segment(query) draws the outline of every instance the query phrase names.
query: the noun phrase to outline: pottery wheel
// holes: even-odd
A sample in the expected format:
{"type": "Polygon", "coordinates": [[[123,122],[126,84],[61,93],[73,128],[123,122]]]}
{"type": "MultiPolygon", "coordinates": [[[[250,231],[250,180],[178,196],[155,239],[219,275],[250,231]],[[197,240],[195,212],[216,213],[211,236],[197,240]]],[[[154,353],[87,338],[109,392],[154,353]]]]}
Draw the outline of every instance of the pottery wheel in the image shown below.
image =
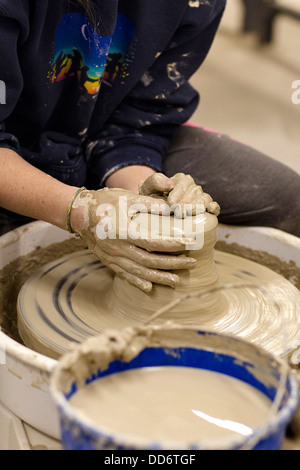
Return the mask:
{"type": "MultiPolygon", "coordinates": [[[[56,358],[71,348],[73,343],[80,343],[90,336],[99,334],[107,329],[123,328],[131,325],[141,325],[155,310],[155,286],[152,293],[146,294],[133,287],[120,293],[120,300],[118,306],[113,300],[116,287],[113,273],[107,268],[87,249],[63,257],[45,266],[34,273],[21,290],[18,301],[18,322],[21,336],[27,346],[43,354],[56,358]],[[124,307],[131,304],[131,308],[124,307]]],[[[300,337],[299,317],[300,313],[300,293],[290,282],[271,270],[251,261],[226,253],[214,251],[214,262],[221,285],[233,284],[241,286],[237,289],[227,289],[220,292],[217,311],[191,312],[182,305],[176,313],[167,313],[161,318],[154,321],[158,324],[173,319],[182,324],[237,335],[256,344],[277,355],[286,353],[300,337]],[[255,287],[264,287],[264,292],[255,287]]],[[[167,299],[173,289],[167,287],[163,287],[167,299]]],[[[200,308],[205,299],[200,298],[193,301],[200,308]]]]}

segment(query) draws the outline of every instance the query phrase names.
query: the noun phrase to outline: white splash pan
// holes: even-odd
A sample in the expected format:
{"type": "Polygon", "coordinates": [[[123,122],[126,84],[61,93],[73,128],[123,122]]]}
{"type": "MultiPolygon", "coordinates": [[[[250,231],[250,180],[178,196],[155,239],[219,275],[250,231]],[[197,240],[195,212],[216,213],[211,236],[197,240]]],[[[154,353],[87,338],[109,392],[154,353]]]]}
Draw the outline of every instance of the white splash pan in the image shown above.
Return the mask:
{"type": "MultiPolygon", "coordinates": [[[[0,331],[0,402],[16,416],[39,431],[60,440],[58,412],[50,394],[49,384],[51,372],[56,361],[38,353],[18,343],[7,335],[0,331]]],[[[283,261],[288,262],[292,260],[300,267],[300,239],[274,229],[258,227],[248,228],[219,225],[219,239],[228,243],[235,243],[253,249],[267,252],[278,257],[283,261]]],[[[0,269],[18,257],[32,252],[37,246],[46,247],[53,243],[61,242],[71,237],[68,233],[44,222],[37,221],[22,227],[0,237],[0,269]]]]}

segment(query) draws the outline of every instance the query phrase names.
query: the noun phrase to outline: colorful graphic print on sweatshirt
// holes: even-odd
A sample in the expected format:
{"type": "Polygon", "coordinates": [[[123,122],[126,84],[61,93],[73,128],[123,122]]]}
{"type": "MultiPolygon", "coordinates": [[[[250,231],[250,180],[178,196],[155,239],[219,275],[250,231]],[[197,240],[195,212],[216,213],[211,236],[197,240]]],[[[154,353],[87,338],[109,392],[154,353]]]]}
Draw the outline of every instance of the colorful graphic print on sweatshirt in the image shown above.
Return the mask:
{"type": "Polygon", "coordinates": [[[76,80],[82,93],[94,96],[98,94],[102,80],[111,85],[118,76],[122,84],[126,79],[129,75],[128,68],[135,55],[136,35],[133,23],[123,14],[118,14],[115,30],[113,36],[103,36],[95,32],[92,26],[85,16],[78,13],[70,13],[63,16],[57,28],[55,38],[55,54],[48,77],[52,84],[61,82],[68,79],[76,80]]]}

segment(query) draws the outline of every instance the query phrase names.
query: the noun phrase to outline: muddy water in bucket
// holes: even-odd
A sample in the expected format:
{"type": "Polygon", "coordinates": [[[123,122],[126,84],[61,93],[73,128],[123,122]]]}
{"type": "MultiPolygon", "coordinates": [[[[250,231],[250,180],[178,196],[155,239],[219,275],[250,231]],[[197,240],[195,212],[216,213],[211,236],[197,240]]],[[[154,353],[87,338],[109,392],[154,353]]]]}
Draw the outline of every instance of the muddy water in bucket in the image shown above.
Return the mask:
{"type": "Polygon", "coordinates": [[[164,366],[158,367],[145,367],[107,376],[93,382],[83,389],[76,392],[70,399],[70,405],[81,411],[98,425],[112,429],[116,432],[139,436],[151,440],[159,440],[170,439],[179,440],[184,436],[184,440],[192,442],[204,439],[212,439],[251,435],[253,430],[265,422],[269,413],[271,401],[260,392],[251,388],[241,381],[222,374],[196,368],[164,366]]]}
{"type": "Polygon", "coordinates": [[[280,448],[286,426],[297,406],[298,389],[296,380],[281,363],[263,350],[241,340],[230,336],[167,325],[117,331],[109,331],[98,337],[91,338],[59,361],[52,379],[52,394],[60,412],[63,444],[66,449],[231,449],[250,448],[275,449],[280,448]]]}

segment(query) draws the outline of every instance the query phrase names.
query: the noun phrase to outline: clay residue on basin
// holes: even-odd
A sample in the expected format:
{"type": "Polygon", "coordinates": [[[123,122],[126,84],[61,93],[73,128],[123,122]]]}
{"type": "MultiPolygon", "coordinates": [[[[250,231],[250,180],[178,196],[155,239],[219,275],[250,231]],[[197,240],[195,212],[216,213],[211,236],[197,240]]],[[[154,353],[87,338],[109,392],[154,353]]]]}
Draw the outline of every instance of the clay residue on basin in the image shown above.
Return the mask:
{"type": "Polygon", "coordinates": [[[13,339],[23,344],[18,332],[17,319],[17,298],[20,290],[25,282],[37,269],[54,260],[66,254],[81,250],[85,248],[81,240],[77,239],[70,239],[63,242],[52,244],[46,247],[38,247],[30,253],[24,256],[18,257],[0,270],[0,329],[13,339]]]}
{"type": "Polygon", "coordinates": [[[292,283],[300,290],[300,266],[297,266],[293,260],[286,262],[282,260],[278,257],[267,252],[258,250],[254,250],[250,248],[240,245],[236,243],[228,243],[224,241],[218,241],[216,245],[216,249],[220,251],[232,254],[248,259],[268,268],[281,275],[292,283]]]}

